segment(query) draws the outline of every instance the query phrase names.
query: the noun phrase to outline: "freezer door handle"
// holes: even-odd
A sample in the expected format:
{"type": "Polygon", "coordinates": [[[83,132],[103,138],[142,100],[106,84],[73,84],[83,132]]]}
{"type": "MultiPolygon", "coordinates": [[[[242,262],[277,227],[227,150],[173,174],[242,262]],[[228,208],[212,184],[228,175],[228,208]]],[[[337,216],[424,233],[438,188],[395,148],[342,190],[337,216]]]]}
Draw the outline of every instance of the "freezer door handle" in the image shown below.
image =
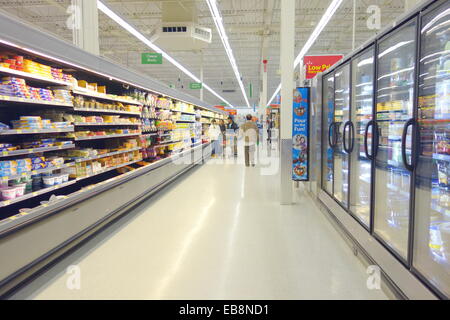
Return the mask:
{"type": "Polygon", "coordinates": [[[344,151],[348,154],[350,154],[353,152],[354,146],[354,137],[355,139],[354,125],[352,121],[347,121],[344,126],[343,131],[343,147],[344,151]],[[349,139],[348,138],[347,140],[347,128],[349,128],[350,135],[349,139]],[[350,142],[350,147],[348,147],[346,143],[348,139],[350,142]]]}
{"type": "MultiPolygon", "coordinates": [[[[364,138],[364,149],[366,156],[369,160],[373,160],[373,155],[369,154],[368,147],[368,138],[369,128],[372,127],[372,133],[374,132],[375,121],[374,120],[370,120],[367,124],[365,129],[364,138]]],[[[372,134],[372,140],[374,135],[372,134]]]]}
{"type": "Polygon", "coordinates": [[[412,164],[408,163],[406,148],[406,141],[409,127],[412,127],[413,131],[412,134],[412,138],[414,134],[414,128],[416,124],[415,118],[411,118],[405,123],[402,135],[401,148],[402,158],[405,168],[411,172],[414,170],[414,157],[412,147],[411,150],[411,158],[412,164]]]}
{"type": "Polygon", "coordinates": [[[335,126],[335,122],[333,122],[329,125],[328,134],[328,139],[329,145],[332,149],[334,146],[334,131],[332,132],[333,127],[335,126]],[[333,137],[332,139],[332,135],[333,133],[333,137]]]}

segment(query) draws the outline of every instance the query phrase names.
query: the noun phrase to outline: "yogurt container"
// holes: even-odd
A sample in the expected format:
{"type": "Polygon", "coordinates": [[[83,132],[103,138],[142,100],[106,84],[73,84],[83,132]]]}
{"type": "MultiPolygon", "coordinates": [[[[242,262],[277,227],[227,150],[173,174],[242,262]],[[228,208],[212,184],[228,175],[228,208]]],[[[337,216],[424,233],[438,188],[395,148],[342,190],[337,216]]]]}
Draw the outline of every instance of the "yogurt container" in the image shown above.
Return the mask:
{"type": "Polygon", "coordinates": [[[16,198],[24,196],[25,192],[25,185],[19,185],[15,187],[16,194],[16,198]]]}
{"type": "Polygon", "coordinates": [[[69,181],[69,174],[61,174],[62,178],[62,182],[64,183],[69,181]]]}
{"type": "Polygon", "coordinates": [[[44,187],[50,187],[55,185],[55,177],[49,176],[41,178],[43,179],[44,187]]]}
{"type": "Polygon", "coordinates": [[[61,175],[58,175],[54,176],[54,185],[58,185],[62,184],[63,180],[63,177],[61,175]]]}
{"type": "Polygon", "coordinates": [[[4,189],[1,190],[1,195],[3,200],[12,200],[16,198],[16,188],[14,187],[10,188],[4,189]]]}

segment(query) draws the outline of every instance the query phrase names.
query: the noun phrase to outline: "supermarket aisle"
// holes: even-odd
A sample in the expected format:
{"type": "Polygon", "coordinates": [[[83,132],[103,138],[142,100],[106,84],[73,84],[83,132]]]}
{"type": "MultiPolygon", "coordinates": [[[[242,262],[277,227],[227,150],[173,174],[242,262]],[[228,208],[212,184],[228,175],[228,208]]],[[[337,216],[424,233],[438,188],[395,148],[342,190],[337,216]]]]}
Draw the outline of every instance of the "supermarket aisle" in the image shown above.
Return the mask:
{"type": "Polygon", "coordinates": [[[366,287],[367,277],[363,266],[307,195],[298,194],[295,206],[280,206],[278,202],[278,176],[260,174],[260,167],[247,169],[241,164],[216,164],[210,163],[192,171],[160,194],[142,204],[132,213],[57,265],[18,293],[12,298],[41,299],[387,299],[382,291],[369,291],[366,287]],[[72,265],[80,267],[80,290],[68,290],[67,283],[71,276],[65,270],[72,265]]]}

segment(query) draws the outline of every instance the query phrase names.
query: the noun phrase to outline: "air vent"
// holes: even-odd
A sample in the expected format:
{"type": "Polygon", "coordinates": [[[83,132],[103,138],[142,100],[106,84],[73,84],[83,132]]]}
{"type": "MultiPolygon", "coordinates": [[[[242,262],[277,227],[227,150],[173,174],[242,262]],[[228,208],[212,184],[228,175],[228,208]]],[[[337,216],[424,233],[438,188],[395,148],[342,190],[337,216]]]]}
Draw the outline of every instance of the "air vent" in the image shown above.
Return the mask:
{"type": "Polygon", "coordinates": [[[187,27],[185,26],[175,26],[171,27],[169,26],[166,26],[162,27],[162,32],[165,33],[177,33],[175,32],[182,33],[186,33],[187,31],[187,27]]]}
{"type": "Polygon", "coordinates": [[[156,34],[152,36],[150,40],[165,50],[174,51],[181,51],[202,50],[210,44],[212,40],[212,33],[211,29],[202,27],[192,22],[175,22],[171,22],[163,23],[160,27],[156,28],[157,32],[156,34]]]}
{"type": "Polygon", "coordinates": [[[193,37],[206,42],[211,43],[212,37],[212,33],[211,29],[207,28],[195,27],[192,35],[193,37]]]}
{"type": "Polygon", "coordinates": [[[221,91],[224,93],[234,93],[237,91],[234,89],[225,89],[221,91]]]}

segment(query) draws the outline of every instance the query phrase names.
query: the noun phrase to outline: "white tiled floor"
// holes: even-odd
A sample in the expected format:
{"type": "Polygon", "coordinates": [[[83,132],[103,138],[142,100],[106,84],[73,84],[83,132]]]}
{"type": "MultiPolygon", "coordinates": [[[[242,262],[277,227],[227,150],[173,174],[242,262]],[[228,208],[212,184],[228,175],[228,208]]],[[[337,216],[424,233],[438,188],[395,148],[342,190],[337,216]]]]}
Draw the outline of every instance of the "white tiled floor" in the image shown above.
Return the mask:
{"type": "Polygon", "coordinates": [[[382,291],[369,291],[366,286],[367,277],[365,268],[309,197],[302,193],[296,194],[296,204],[292,206],[279,206],[279,177],[270,175],[261,175],[261,167],[246,168],[241,164],[207,164],[190,172],[159,194],[145,202],[124,218],[11,297],[15,299],[388,299],[382,291]],[[69,290],[66,284],[69,278],[66,269],[71,265],[79,266],[81,273],[81,290],[69,290]]]}

